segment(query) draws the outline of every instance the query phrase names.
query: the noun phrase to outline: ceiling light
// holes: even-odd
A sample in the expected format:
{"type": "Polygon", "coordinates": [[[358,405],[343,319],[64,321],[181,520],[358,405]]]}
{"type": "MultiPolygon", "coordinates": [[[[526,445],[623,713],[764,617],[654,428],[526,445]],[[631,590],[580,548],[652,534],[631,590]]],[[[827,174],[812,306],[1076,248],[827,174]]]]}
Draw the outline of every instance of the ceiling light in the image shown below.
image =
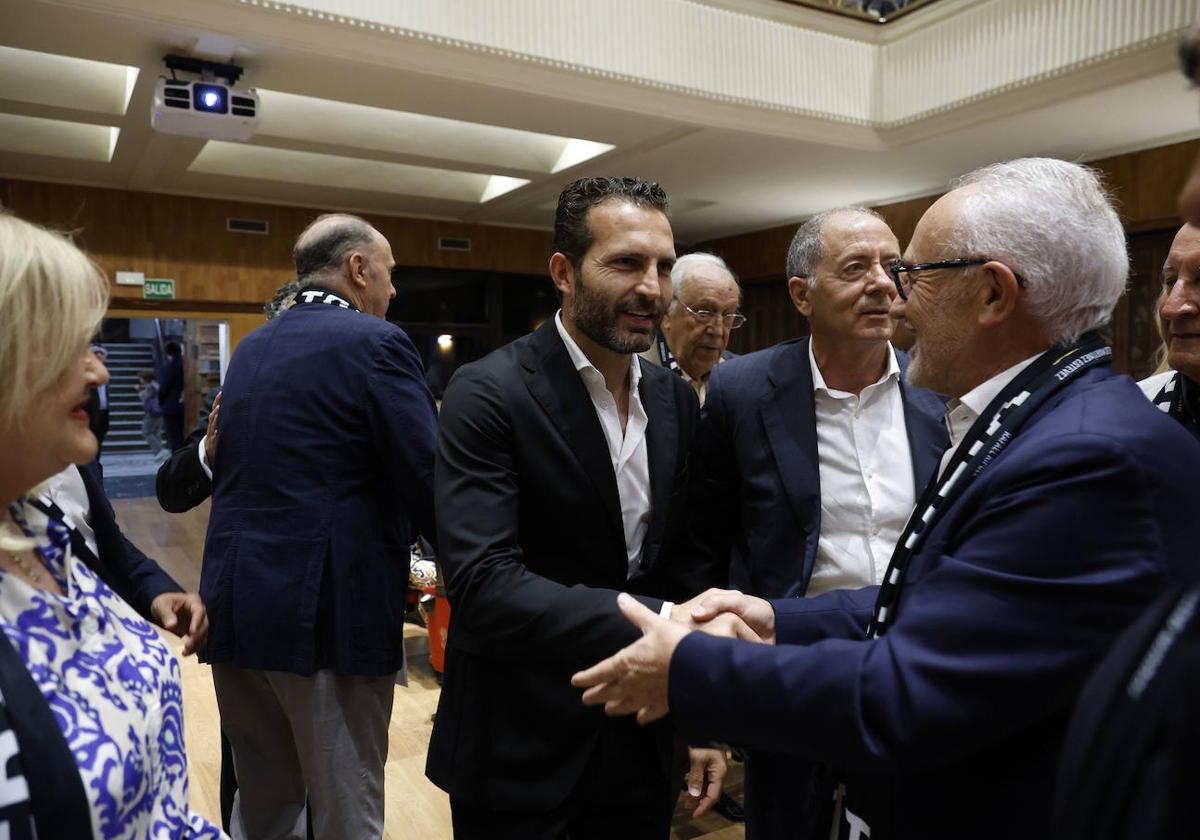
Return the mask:
{"type": "Polygon", "coordinates": [[[483,203],[512,191],[528,184],[530,180],[505,176],[491,175],[486,187],[479,201],[483,203]]]}
{"type": "Polygon", "coordinates": [[[615,149],[614,145],[574,138],[566,142],[560,155],[551,172],[557,173],[615,149]]]}

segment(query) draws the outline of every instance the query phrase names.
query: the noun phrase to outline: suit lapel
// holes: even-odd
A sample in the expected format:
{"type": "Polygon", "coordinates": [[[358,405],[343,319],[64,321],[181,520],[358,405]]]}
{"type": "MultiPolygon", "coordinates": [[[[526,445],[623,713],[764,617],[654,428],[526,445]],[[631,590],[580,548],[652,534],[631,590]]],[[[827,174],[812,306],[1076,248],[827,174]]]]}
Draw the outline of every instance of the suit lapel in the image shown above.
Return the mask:
{"type": "Polygon", "coordinates": [[[624,546],[624,531],[615,476],[606,440],[592,400],[559,335],[553,318],[549,320],[531,336],[521,356],[527,388],[545,411],[577,460],[598,494],[610,523],[624,546]]]}
{"type": "Polygon", "coordinates": [[[647,415],[646,444],[652,508],[650,522],[645,539],[641,563],[644,570],[650,568],[655,561],[668,513],[669,501],[677,466],[678,430],[672,403],[673,383],[662,382],[656,387],[651,384],[643,369],[643,376],[639,385],[639,395],[647,415]]]}
{"type": "Polygon", "coordinates": [[[819,523],[819,504],[820,482],[815,425],[815,404],[811,371],[808,356],[808,338],[797,342],[780,355],[780,364],[767,375],[771,386],[760,400],[760,408],[767,439],[772,451],[782,485],[795,515],[809,533],[816,533],[819,523]]]}

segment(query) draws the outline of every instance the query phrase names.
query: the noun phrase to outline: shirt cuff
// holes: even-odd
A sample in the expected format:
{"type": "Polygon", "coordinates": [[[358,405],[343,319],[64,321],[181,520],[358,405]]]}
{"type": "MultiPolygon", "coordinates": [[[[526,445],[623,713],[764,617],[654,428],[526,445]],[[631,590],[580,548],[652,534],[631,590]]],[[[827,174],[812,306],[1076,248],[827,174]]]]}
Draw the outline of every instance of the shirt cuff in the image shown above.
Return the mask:
{"type": "Polygon", "coordinates": [[[210,466],[207,461],[205,442],[207,437],[202,437],[199,442],[198,447],[198,455],[201,466],[205,474],[210,481],[212,480],[212,471],[210,466]]]}
{"type": "Polygon", "coordinates": [[[660,609],[659,616],[669,620],[671,617],[671,613],[673,606],[675,606],[674,602],[664,601],[660,609]]]}

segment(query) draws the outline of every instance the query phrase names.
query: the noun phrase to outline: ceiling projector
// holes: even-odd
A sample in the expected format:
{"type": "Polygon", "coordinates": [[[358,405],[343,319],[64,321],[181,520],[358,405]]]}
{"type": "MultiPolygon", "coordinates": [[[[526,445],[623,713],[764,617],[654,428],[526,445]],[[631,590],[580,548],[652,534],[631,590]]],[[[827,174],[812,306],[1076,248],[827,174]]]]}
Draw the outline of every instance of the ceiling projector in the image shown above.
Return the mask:
{"type": "Polygon", "coordinates": [[[239,89],[232,86],[242,72],[239,67],[178,56],[167,56],[165,60],[173,78],[159,78],[156,85],[151,121],[152,127],[159,132],[218,140],[245,141],[253,137],[259,121],[259,97],[253,89],[239,89]],[[203,79],[189,81],[174,79],[175,69],[203,73],[203,79]]]}

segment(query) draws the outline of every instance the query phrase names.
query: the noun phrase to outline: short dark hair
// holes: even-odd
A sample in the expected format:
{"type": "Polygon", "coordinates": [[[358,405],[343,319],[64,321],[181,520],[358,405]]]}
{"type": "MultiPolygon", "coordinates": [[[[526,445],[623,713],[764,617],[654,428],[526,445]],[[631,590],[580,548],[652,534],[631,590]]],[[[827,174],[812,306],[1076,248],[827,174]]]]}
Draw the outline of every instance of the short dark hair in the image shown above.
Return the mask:
{"type": "Polygon", "coordinates": [[[167,341],[164,346],[164,351],[167,356],[177,356],[181,355],[181,347],[176,341],[167,341]]]}
{"type": "Polygon", "coordinates": [[[298,281],[301,287],[308,285],[314,276],[338,267],[351,250],[375,243],[378,232],[362,218],[347,214],[324,214],[315,219],[298,238],[293,250],[293,257],[298,281]],[[309,231],[320,224],[325,228],[314,236],[309,235],[309,231]]]}
{"type": "Polygon", "coordinates": [[[586,219],[591,208],[611,200],[619,200],[644,208],[651,208],[667,214],[669,203],[666,193],[659,184],[634,177],[599,177],[579,179],[566,186],[560,194],[555,215],[553,251],[564,254],[576,268],[595,240],[586,219]]]}

